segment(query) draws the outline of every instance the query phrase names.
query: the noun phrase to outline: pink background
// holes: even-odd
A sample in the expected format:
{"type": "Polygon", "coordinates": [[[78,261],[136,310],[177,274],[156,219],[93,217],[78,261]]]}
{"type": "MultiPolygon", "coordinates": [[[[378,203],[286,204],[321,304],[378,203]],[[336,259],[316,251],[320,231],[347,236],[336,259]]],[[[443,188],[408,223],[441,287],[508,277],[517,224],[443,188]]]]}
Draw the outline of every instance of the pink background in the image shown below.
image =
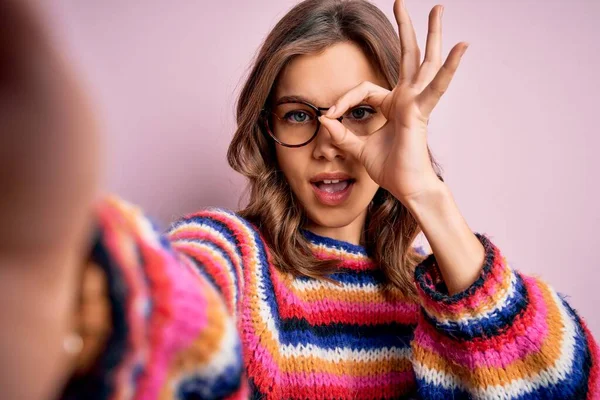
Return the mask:
{"type": "MultiPolygon", "coordinates": [[[[531,274],[539,274],[568,296],[571,303],[587,320],[596,336],[600,336],[600,295],[599,248],[600,162],[596,156],[600,145],[597,119],[600,90],[600,29],[597,24],[600,2],[593,0],[563,1],[515,0],[446,0],[443,33],[446,53],[455,42],[465,40],[471,43],[452,85],[434,113],[430,133],[432,150],[445,167],[445,176],[472,230],[490,234],[514,267],[531,274]]],[[[291,0],[217,1],[119,0],[92,1],[52,0],[46,4],[54,26],[64,45],[88,80],[106,131],[106,188],[138,204],[163,223],[208,204],[235,208],[244,183],[226,164],[225,151],[234,130],[234,101],[255,51],[271,27],[296,2],[291,0]]],[[[425,41],[427,14],[435,4],[432,0],[406,0],[422,47],[425,41]]],[[[375,1],[393,21],[392,0],[375,1]]]]}

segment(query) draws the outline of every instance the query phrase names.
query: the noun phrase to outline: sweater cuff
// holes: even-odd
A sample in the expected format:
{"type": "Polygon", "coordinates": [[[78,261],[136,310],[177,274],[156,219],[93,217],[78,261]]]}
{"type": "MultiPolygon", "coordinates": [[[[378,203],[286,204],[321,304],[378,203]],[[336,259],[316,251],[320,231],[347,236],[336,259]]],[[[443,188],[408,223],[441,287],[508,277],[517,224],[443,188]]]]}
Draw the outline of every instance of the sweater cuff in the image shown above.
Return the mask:
{"type": "Polygon", "coordinates": [[[453,295],[449,295],[438,266],[434,254],[430,254],[425,260],[418,265],[415,271],[415,277],[418,294],[420,298],[425,322],[444,335],[457,340],[472,340],[476,338],[487,338],[495,336],[508,329],[515,318],[528,306],[528,295],[527,290],[519,274],[512,270],[498,248],[484,235],[476,233],[485,250],[484,264],[479,277],[469,288],[453,295]]]}

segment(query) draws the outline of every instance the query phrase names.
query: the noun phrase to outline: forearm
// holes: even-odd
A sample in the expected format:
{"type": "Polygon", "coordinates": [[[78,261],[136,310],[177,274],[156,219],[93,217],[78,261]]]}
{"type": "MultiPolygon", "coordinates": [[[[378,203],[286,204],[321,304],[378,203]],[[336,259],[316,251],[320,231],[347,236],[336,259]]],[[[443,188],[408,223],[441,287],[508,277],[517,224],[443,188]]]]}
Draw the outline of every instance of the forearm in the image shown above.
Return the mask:
{"type": "Polygon", "coordinates": [[[469,227],[459,210],[449,188],[441,181],[439,186],[432,190],[409,200],[406,205],[419,224],[430,245],[445,283],[450,294],[458,293],[468,288],[479,277],[484,260],[484,249],[481,243],[469,227]]]}

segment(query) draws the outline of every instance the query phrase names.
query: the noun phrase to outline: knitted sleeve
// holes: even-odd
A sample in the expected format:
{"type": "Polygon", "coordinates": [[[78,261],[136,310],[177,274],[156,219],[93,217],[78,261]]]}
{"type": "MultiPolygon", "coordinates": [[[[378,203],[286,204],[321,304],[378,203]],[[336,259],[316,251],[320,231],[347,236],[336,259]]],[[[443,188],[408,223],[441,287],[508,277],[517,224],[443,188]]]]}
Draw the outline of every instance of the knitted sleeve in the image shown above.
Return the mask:
{"type": "Polygon", "coordinates": [[[414,360],[413,364],[421,397],[427,399],[471,398],[502,399],[600,399],[599,367],[600,355],[598,346],[584,322],[562,297],[540,279],[523,275],[511,268],[496,246],[485,236],[477,234],[485,249],[485,261],[481,275],[471,287],[460,293],[449,296],[445,288],[434,255],[430,254],[416,269],[415,276],[422,310],[412,343],[414,360]]]}
{"type": "Polygon", "coordinates": [[[232,236],[230,227],[243,224],[241,218],[232,213],[218,210],[210,210],[187,217],[176,223],[167,234],[161,236],[139,209],[115,198],[109,198],[98,207],[99,231],[92,258],[104,269],[108,279],[109,293],[112,306],[113,330],[105,351],[95,367],[79,386],[72,398],[99,399],[184,399],[239,399],[248,397],[248,385],[244,376],[241,347],[235,309],[240,295],[241,269],[240,253],[245,244],[238,238],[232,236]]]}

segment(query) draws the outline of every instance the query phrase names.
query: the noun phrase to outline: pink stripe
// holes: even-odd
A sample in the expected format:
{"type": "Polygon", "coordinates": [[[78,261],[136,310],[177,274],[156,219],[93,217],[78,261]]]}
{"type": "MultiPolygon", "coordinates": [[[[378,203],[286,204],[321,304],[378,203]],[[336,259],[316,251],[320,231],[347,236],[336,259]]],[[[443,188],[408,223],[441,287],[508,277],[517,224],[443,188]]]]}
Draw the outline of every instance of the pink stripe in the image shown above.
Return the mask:
{"type": "Polygon", "coordinates": [[[276,273],[272,280],[275,290],[279,313],[282,318],[289,318],[295,316],[301,316],[314,325],[326,322],[354,322],[359,321],[364,324],[369,323],[393,322],[408,323],[416,323],[419,308],[419,304],[404,301],[392,302],[344,301],[325,298],[307,301],[296,296],[294,292],[290,290],[276,273]],[[310,313],[305,312],[310,309],[310,313]]]}
{"type": "Polygon", "coordinates": [[[415,333],[415,341],[419,346],[437,353],[441,356],[463,365],[471,369],[483,366],[499,368],[504,368],[514,362],[539,351],[542,344],[548,335],[548,325],[546,319],[548,315],[548,308],[543,299],[541,291],[534,278],[524,277],[524,283],[528,289],[530,302],[528,306],[535,310],[532,321],[523,332],[514,337],[513,341],[503,341],[501,350],[492,347],[480,352],[470,348],[462,349],[457,346],[450,348],[445,344],[434,339],[421,329],[417,329],[415,333]]]}
{"type": "MultiPolygon", "coordinates": [[[[154,299],[152,314],[150,322],[156,325],[149,330],[154,336],[150,337],[150,354],[143,377],[140,381],[135,398],[142,400],[156,399],[159,394],[167,376],[170,362],[176,353],[189,347],[199,335],[201,329],[207,326],[207,302],[202,290],[199,279],[187,265],[181,265],[180,261],[162,249],[145,248],[146,252],[159,252],[161,265],[148,265],[148,268],[162,267],[164,276],[165,282],[152,282],[153,290],[159,297],[154,299]],[[161,286],[166,284],[171,286],[167,292],[161,286]]],[[[151,279],[157,279],[150,274],[151,279]]]]}
{"type": "Polygon", "coordinates": [[[318,259],[327,260],[331,259],[340,260],[341,258],[341,266],[347,268],[358,271],[372,270],[379,267],[369,258],[361,255],[358,255],[341,250],[335,250],[312,245],[311,248],[314,254],[318,259]]]}
{"type": "MultiPolygon", "coordinates": [[[[416,323],[416,318],[420,305],[401,300],[394,302],[389,301],[376,303],[369,301],[345,301],[328,298],[305,300],[299,297],[287,286],[285,281],[281,279],[281,275],[277,272],[272,275],[272,281],[278,305],[280,316],[284,318],[301,315],[312,323],[317,323],[325,320],[330,322],[339,321],[355,321],[359,320],[363,323],[374,322],[389,322],[416,323]],[[310,309],[310,313],[305,312],[310,309]]],[[[360,290],[356,290],[356,294],[361,294],[360,290]]]]}
{"type": "Polygon", "coordinates": [[[174,248],[186,254],[204,267],[205,272],[211,277],[221,293],[225,301],[227,309],[231,314],[235,313],[236,290],[235,283],[229,269],[224,268],[222,264],[218,263],[216,258],[210,253],[210,249],[204,244],[200,243],[193,245],[188,242],[181,242],[174,245],[174,248]]]}
{"type": "Polygon", "coordinates": [[[307,387],[322,386],[342,386],[355,389],[373,389],[379,386],[396,385],[405,384],[413,380],[413,374],[412,370],[398,372],[389,372],[380,374],[376,374],[364,376],[338,375],[320,372],[316,373],[294,372],[286,373],[284,379],[284,385],[293,385],[297,386],[302,385],[307,387]]]}

